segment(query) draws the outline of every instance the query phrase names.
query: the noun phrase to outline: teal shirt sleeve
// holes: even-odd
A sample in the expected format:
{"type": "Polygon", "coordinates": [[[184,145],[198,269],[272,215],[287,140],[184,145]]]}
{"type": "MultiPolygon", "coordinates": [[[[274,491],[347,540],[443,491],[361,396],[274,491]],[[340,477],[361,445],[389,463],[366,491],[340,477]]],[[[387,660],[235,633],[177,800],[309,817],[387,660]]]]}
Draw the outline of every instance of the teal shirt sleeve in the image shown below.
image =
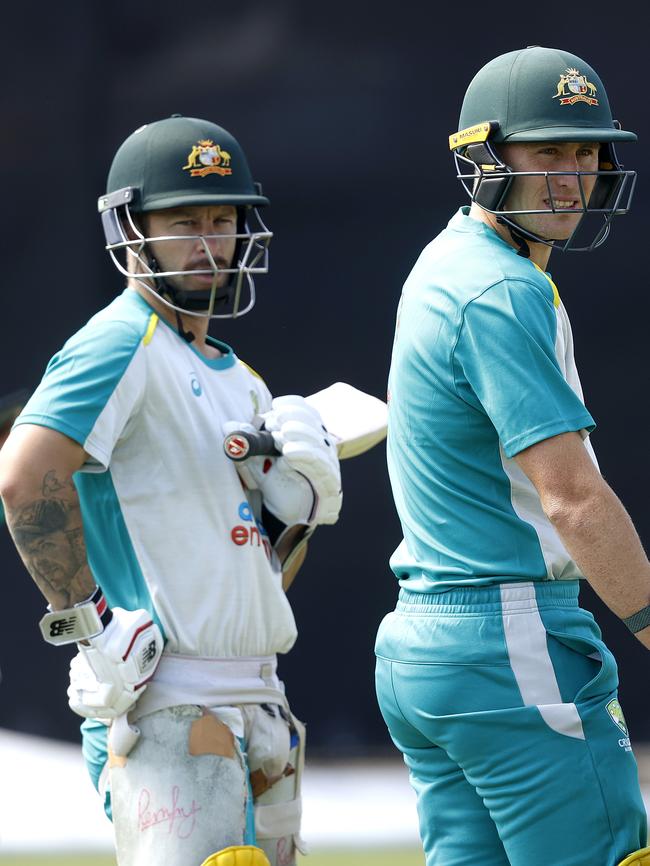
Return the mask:
{"type": "Polygon", "coordinates": [[[477,411],[486,413],[497,432],[505,454],[509,458],[536,442],[568,431],[593,430],[595,423],[579,396],[565,379],[556,355],[557,316],[552,297],[533,283],[522,280],[503,280],[484,291],[466,305],[453,353],[454,379],[457,394],[477,411]]]}
{"type": "Polygon", "coordinates": [[[141,344],[141,335],[133,325],[125,322],[99,319],[91,322],[75,334],[50,361],[41,382],[18,418],[15,424],[36,424],[57,430],[80,444],[94,457],[105,463],[120,433],[141,397],[142,387],[141,377],[128,375],[141,344]],[[102,415],[102,441],[97,455],[89,441],[97,426],[102,415]]]}

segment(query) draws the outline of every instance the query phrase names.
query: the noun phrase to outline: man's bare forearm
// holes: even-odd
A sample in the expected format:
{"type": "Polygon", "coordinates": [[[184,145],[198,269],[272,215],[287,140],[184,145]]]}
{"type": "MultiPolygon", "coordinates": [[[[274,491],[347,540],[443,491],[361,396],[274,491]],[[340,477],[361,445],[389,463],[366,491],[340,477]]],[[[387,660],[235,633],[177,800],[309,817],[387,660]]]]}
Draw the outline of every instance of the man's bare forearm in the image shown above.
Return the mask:
{"type": "MultiPolygon", "coordinates": [[[[623,505],[604,481],[598,492],[581,503],[570,508],[560,508],[550,514],[553,523],[572,557],[596,592],[615,614],[624,619],[650,604],[650,564],[632,522],[623,505]]],[[[636,634],[643,644],[650,648],[650,627],[636,634]]]]}
{"type": "Polygon", "coordinates": [[[53,609],[63,609],[87,598],[92,593],[95,584],[88,565],[83,531],[79,498],[72,478],[60,474],[54,469],[50,469],[43,476],[39,488],[34,486],[29,490],[21,490],[20,503],[5,502],[7,524],[25,566],[53,609]]]}
{"type": "MultiPolygon", "coordinates": [[[[632,522],[623,505],[602,477],[584,445],[581,434],[572,431],[543,440],[516,454],[515,460],[535,486],[545,513],[557,531],[571,556],[601,599],[623,620],[650,605],[650,564],[632,522]]],[[[650,626],[636,633],[637,638],[650,649],[650,626]]]]}

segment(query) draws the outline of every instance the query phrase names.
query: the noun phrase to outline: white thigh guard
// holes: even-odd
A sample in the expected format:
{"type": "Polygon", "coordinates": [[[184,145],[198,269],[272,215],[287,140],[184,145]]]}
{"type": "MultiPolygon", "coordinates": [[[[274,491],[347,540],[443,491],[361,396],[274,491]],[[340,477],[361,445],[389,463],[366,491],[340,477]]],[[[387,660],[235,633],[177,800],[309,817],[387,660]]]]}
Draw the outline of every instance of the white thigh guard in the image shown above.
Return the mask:
{"type": "Polygon", "coordinates": [[[204,708],[184,705],[154,712],[139,719],[140,737],[126,758],[109,754],[111,794],[118,866],[142,866],[159,863],[169,866],[187,866],[200,863],[215,851],[244,843],[248,794],[244,763],[238,741],[229,727],[204,708]]]}
{"type": "Polygon", "coordinates": [[[301,812],[302,807],[300,791],[304,761],[305,727],[286,708],[271,704],[242,706],[246,730],[247,756],[255,807],[255,824],[257,843],[265,852],[272,866],[295,866],[297,850],[306,854],[306,847],[300,836],[301,812]]]}

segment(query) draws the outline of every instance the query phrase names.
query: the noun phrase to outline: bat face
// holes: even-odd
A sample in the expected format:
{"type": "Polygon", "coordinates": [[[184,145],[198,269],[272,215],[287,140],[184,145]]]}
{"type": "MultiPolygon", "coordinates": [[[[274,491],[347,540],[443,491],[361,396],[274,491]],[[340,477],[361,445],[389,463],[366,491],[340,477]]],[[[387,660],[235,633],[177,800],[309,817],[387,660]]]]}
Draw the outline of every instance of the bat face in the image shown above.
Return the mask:
{"type": "Polygon", "coordinates": [[[368,450],[386,438],[387,426],[387,405],[381,400],[346,383],[338,382],[305,398],[308,403],[319,412],[328,431],[336,440],[339,460],[354,457],[368,450]]]}
{"type": "MultiPolygon", "coordinates": [[[[305,398],[306,402],[318,411],[331,439],[335,442],[339,459],[354,457],[368,450],[385,438],[387,431],[387,405],[381,400],[355,388],[347,383],[338,382],[305,398]]],[[[231,460],[240,461],[252,456],[277,454],[272,434],[262,430],[251,433],[236,430],[224,439],[224,451],[231,460]]]]}

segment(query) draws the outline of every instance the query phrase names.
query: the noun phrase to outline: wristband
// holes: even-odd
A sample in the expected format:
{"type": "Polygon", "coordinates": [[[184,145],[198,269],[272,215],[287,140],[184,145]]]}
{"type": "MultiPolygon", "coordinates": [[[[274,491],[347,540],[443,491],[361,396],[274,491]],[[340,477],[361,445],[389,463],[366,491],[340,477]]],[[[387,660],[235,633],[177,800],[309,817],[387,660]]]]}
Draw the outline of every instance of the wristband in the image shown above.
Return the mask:
{"type": "Polygon", "coordinates": [[[89,598],[76,604],[71,608],[55,611],[49,610],[38,623],[45,642],[55,645],[64,645],[90,639],[101,634],[110,622],[113,615],[100,588],[97,586],[89,598]]]}
{"type": "Polygon", "coordinates": [[[649,605],[630,616],[622,619],[622,621],[632,633],[637,633],[650,625],[650,605],[649,605]]]}

